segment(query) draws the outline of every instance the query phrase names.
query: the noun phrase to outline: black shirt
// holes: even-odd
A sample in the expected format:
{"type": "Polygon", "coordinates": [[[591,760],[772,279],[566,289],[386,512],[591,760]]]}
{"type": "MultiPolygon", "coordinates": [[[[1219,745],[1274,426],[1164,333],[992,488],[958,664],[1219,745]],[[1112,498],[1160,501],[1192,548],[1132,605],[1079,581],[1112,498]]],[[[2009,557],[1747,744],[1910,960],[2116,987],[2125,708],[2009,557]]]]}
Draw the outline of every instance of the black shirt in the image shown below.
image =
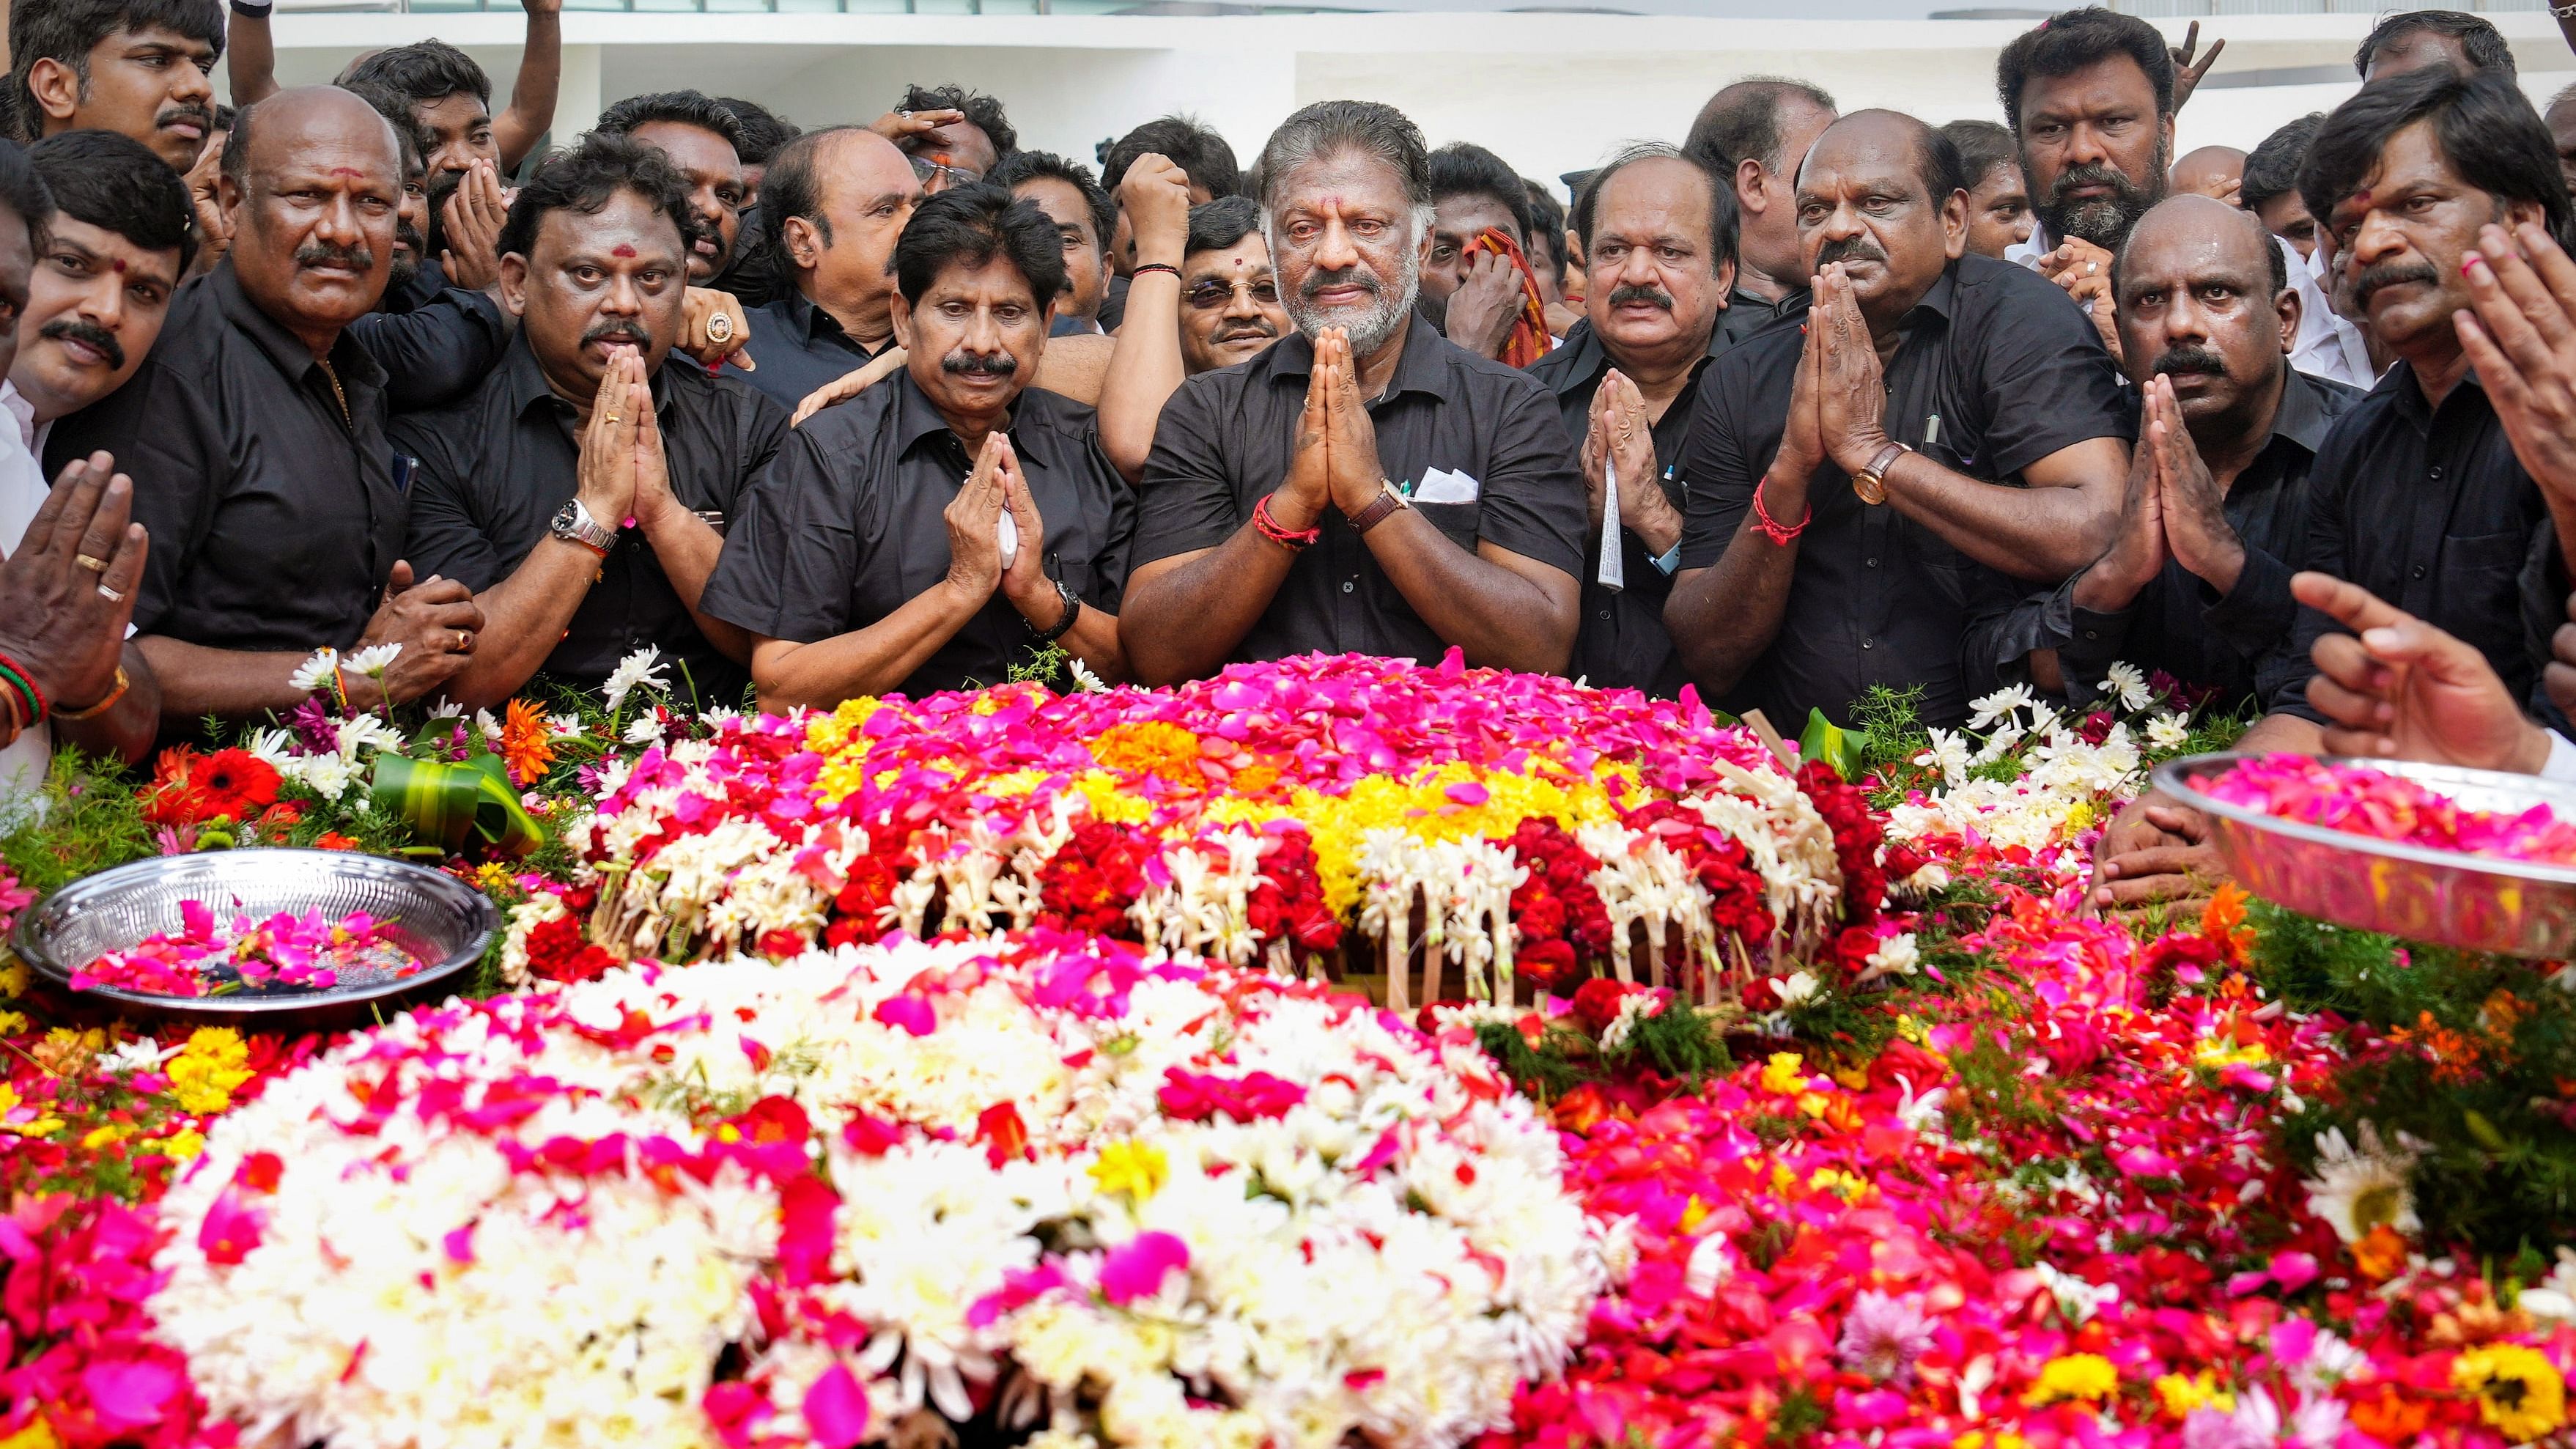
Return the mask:
{"type": "Polygon", "coordinates": [[[134,519],[149,528],[151,546],[133,617],[137,631],[221,650],[290,652],[353,645],[362,634],[403,545],[408,513],[384,430],[383,371],[346,331],[337,339],[326,369],[294,335],[249,302],[229,261],[178,289],[156,344],[124,387],[54,425],[46,447],[47,473],[103,448],[134,481],[134,519]]]}
{"type": "MultiPolygon", "coordinates": [[[[2516,699],[2534,700],[2543,659],[2532,656],[2523,621],[2526,570],[2544,559],[2554,537],[2543,498],[2512,452],[2509,438],[2474,375],[2464,376],[2437,408],[2429,406],[2409,364],[2401,361],[2331,426],[2314,462],[2306,539],[2294,566],[2340,577],[2479,648],[2516,699]]],[[[2306,697],[2313,641],[2340,626],[2316,610],[2300,607],[2287,647],[2267,657],[2257,675],[2266,708],[2318,720],[2306,697]]]]}
{"type": "Polygon", "coordinates": [[[776,242],[770,233],[762,208],[756,201],[740,210],[735,243],[724,269],[703,285],[710,289],[731,294],[746,314],[779,298],[776,242]]]}
{"type": "Polygon", "coordinates": [[[2256,700],[2257,666],[2289,637],[2296,607],[2289,590],[2291,563],[2305,542],[2311,467],[2330,426],[2363,393],[2347,385],[2285,368],[2286,379],[2267,445],[2230,484],[2224,496],[2223,513],[2246,550],[2236,587],[2224,596],[2168,556],[2158,576],[2124,609],[2096,613],[2073,603],[2078,573],[2053,590],[2031,594],[2009,614],[1980,624],[1972,653],[1995,666],[1997,680],[2021,678],[2029,652],[2057,649],[2070,703],[2088,707],[2097,697],[2111,663],[2126,662],[2144,673],[2163,672],[2185,685],[2214,690],[2220,707],[2234,711],[2256,700]]]}
{"type": "Polygon", "coordinates": [[[385,370],[387,403],[396,414],[444,406],[459,399],[492,375],[513,330],[498,304],[486,293],[449,287],[403,311],[381,310],[361,316],[347,332],[385,370]]]}
{"type": "MultiPolygon", "coordinates": [[[[1465,550],[1485,542],[1582,578],[1587,498],[1551,392],[1530,373],[1472,356],[1415,319],[1385,394],[1368,404],[1380,462],[1397,486],[1416,493],[1432,469],[1464,474],[1480,485],[1472,502],[1415,504],[1424,517],[1465,550]]],[[[1220,545],[1249,521],[1255,503],[1275,489],[1289,468],[1313,360],[1312,340],[1294,332],[1247,363],[1201,374],[1184,382],[1162,410],[1143,480],[1133,566],[1220,545]]],[[[1237,661],[1270,660],[1313,651],[1362,653],[1435,662],[1448,646],[1421,620],[1336,509],[1326,509],[1320,521],[1321,541],[1296,557],[1268,608],[1231,655],[1237,661]]]]}
{"type": "MultiPolygon", "coordinates": [[[[408,546],[415,571],[458,579],[480,593],[508,579],[548,534],[554,514],[577,492],[579,449],[575,408],[553,393],[524,336],[512,343],[498,371],[470,395],[449,407],[397,419],[390,432],[398,450],[417,458],[408,546]]],[[[651,644],[686,668],[672,673],[675,683],[709,705],[738,701],[749,676],[703,637],[640,530],[624,529],[542,669],[547,676],[578,688],[595,688],[626,654],[651,644]]],[[[786,413],[736,379],[711,377],[690,359],[676,354],[654,373],[652,389],[673,496],[691,511],[731,518],[747,485],[775,455],[788,429],[786,413]]]]}
{"type": "MultiPolygon", "coordinates": [[[[815,643],[873,625],[945,578],[952,560],[944,514],[973,468],[962,444],[906,370],[793,430],[773,467],[750,489],[701,604],[706,612],[766,637],[815,643]]],[[[1118,612],[1135,516],[1134,495],[1098,446],[1093,410],[1055,393],[1030,386],[1014,402],[1007,431],[1045,530],[1044,571],[1104,614],[1118,612]]],[[[1002,683],[1012,665],[1032,657],[1031,634],[1021,614],[998,592],[900,687],[908,695],[1002,683]]]]}
{"type": "Polygon", "coordinates": [[[1779,302],[1768,301],[1739,287],[1730,290],[1727,307],[1719,318],[1718,331],[1728,345],[1743,341],[1793,311],[1802,312],[1804,303],[1796,300],[1807,294],[1805,288],[1794,289],[1779,302]]]}
{"type": "MultiPolygon", "coordinates": [[[[1783,730],[1795,731],[1815,707],[1842,724],[1871,685],[1923,687],[1918,713],[1926,724],[1953,725],[1968,713],[1967,637],[1974,620],[2008,610],[2021,591],[1891,505],[1866,506],[1852,493],[1848,476],[1828,460],[1809,482],[1812,509],[1779,631],[1727,701],[1737,711],[1759,707],[1783,730]]],[[[2091,324],[2054,284],[2026,269],[1972,254],[1953,263],[1901,323],[1899,348],[1887,368],[1886,432],[1956,472],[2016,486],[2026,466],[2089,438],[2134,436],[2134,403],[2091,324]]],[[[1684,466],[1690,502],[1681,567],[1712,567],[1735,539],[1759,481],[1776,456],[1805,339],[1799,327],[1766,325],[1706,370],[1684,466]]],[[[1799,315],[1806,304],[1793,293],[1781,315],[1799,315]]]]}
{"type": "Polygon", "coordinates": [[[746,314],[750,330],[749,349],[757,369],[739,375],[741,379],[792,413],[807,395],[871,361],[873,354],[848,335],[832,315],[795,290],[746,314]]]}
{"type": "MultiPolygon", "coordinates": [[[[1687,678],[1662,620],[1672,578],[1656,565],[1653,553],[1634,532],[1621,528],[1623,589],[1612,591],[1598,581],[1599,532],[1586,534],[1580,622],[1570,673],[1598,688],[1634,688],[1661,697],[1674,697],[1687,678]]],[[[1579,458],[1590,426],[1589,410],[1611,360],[1587,318],[1570,327],[1562,345],[1525,370],[1555,391],[1564,429],[1579,458]]],[[[1705,356],[1651,430],[1661,488],[1676,511],[1686,510],[1687,498],[1678,463],[1690,431],[1701,373],[1733,343],[1721,326],[1713,327],[1705,356]]]]}

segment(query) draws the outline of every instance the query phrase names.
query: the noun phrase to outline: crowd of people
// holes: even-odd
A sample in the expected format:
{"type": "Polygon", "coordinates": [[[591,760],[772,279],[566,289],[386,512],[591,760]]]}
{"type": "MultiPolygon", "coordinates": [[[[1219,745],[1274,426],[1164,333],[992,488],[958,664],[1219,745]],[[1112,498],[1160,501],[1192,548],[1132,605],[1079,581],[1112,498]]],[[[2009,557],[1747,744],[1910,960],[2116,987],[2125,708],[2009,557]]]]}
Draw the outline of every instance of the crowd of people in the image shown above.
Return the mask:
{"type": "MultiPolygon", "coordinates": [[[[547,153],[560,52],[556,5],[529,0],[527,48],[505,109],[475,61],[436,40],[360,55],[333,86],[279,89],[264,3],[214,0],[17,0],[0,172],[0,634],[0,764],[23,790],[56,744],[121,755],[303,702],[494,704],[538,682],[593,689],[635,648],[658,646],[702,703],[785,707],[993,683],[1052,647],[1103,679],[1168,685],[1247,659],[1349,651],[1557,673],[1796,723],[1894,687],[1941,727],[2014,688],[2088,710],[2129,665],[2258,718],[2246,747],[2412,754],[2576,776],[2568,558],[2576,542],[2576,97],[2535,111],[2494,28],[2459,11],[2393,15],[2360,48],[2356,96],[2251,144],[2172,155],[2176,114],[2216,56],[2108,9],[2069,10],[2017,37],[1997,60],[1998,124],[1854,109],[1796,78],[1747,78],[1715,92],[1680,142],[1636,141],[1554,195],[1470,141],[1433,148],[1397,108],[1339,99],[1287,116],[1245,170],[1223,138],[1183,116],[1150,120],[1084,162],[1022,147],[999,99],[951,85],[913,87],[876,120],[799,130],[752,102],[679,91],[628,97],[547,153]]],[[[2103,899],[2150,896],[2207,864],[2196,820],[2150,797],[2108,832],[2103,899]]]]}

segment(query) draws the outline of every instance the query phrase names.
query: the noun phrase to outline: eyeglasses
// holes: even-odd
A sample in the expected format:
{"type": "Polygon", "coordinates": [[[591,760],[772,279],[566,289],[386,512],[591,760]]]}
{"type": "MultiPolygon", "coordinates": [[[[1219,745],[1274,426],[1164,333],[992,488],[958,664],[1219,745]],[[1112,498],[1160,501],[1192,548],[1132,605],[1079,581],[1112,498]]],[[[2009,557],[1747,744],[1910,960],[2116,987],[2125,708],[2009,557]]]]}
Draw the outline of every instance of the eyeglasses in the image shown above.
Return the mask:
{"type": "Polygon", "coordinates": [[[925,157],[914,155],[907,158],[917,178],[928,188],[942,177],[947,178],[946,185],[955,186],[974,184],[984,179],[981,172],[948,164],[944,156],[925,157]]]}
{"type": "Polygon", "coordinates": [[[1195,310],[1217,310],[1228,306],[1237,296],[1248,295],[1257,306],[1273,306],[1277,304],[1278,293],[1275,281],[1269,277],[1248,282],[1239,281],[1230,283],[1209,279],[1192,286],[1185,294],[1185,300],[1195,310]]]}

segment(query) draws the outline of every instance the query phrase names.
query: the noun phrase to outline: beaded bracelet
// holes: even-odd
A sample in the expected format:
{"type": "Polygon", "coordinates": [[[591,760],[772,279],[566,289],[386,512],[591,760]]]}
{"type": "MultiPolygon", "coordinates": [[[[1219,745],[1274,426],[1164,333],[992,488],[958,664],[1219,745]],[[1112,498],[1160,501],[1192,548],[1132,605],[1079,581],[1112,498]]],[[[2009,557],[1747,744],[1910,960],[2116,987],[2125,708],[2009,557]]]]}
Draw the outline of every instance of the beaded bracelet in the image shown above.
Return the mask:
{"type": "Polygon", "coordinates": [[[1813,518],[1812,505],[1798,524],[1793,527],[1784,527],[1774,520],[1763,503],[1762,489],[1768,480],[1766,475],[1757,484],[1752,497],[1752,505],[1759,528],[1774,545],[1784,546],[1796,540],[1805,530],[1813,518]]]}
{"type": "Polygon", "coordinates": [[[26,707],[25,719],[29,727],[43,723],[48,715],[48,705],[39,687],[35,684],[32,674],[11,657],[0,653],[0,683],[5,683],[22,697],[26,707]]]}

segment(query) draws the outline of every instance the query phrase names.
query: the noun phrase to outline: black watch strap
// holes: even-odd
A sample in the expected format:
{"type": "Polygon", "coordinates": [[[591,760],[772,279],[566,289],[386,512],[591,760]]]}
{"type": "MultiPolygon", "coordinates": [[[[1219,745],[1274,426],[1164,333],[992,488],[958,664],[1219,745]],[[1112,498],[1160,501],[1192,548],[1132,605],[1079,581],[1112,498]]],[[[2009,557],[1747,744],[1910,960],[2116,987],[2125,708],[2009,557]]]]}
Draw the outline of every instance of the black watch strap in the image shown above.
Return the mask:
{"type": "Polygon", "coordinates": [[[231,10],[236,14],[253,19],[266,19],[270,17],[274,6],[274,0],[229,0],[231,10]]]}
{"type": "Polygon", "coordinates": [[[1072,589],[1061,580],[1055,581],[1064,609],[1051,629],[1041,631],[1032,630],[1036,643],[1043,646],[1053,644],[1069,631],[1077,620],[1082,602],[1072,589]]]}

